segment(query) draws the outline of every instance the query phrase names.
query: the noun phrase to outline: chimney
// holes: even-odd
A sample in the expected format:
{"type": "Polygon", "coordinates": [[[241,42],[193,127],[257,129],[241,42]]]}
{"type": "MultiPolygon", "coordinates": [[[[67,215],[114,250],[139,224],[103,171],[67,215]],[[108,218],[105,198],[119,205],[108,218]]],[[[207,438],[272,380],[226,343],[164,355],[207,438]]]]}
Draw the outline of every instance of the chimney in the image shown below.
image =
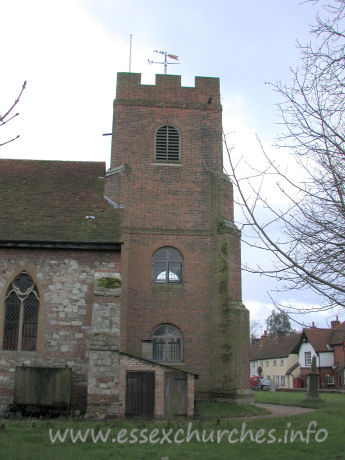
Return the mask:
{"type": "Polygon", "coordinates": [[[315,324],[316,323],[312,322],[312,328],[315,328],[315,324]]]}
{"type": "Polygon", "coordinates": [[[264,330],[264,335],[261,336],[261,340],[264,340],[268,338],[267,331],[268,330],[264,330]]]}
{"type": "Polygon", "coordinates": [[[338,320],[338,316],[336,316],[336,320],[331,321],[331,327],[332,329],[338,326],[339,324],[340,326],[340,321],[338,320]]]}

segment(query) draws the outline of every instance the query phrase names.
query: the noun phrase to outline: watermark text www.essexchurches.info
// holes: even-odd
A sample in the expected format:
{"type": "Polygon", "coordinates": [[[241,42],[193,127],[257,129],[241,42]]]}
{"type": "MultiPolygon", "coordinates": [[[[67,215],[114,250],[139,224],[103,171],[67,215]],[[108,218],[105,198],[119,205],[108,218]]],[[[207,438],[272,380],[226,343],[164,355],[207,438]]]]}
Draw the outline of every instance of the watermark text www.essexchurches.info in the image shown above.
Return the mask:
{"type": "Polygon", "coordinates": [[[273,444],[277,442],[286,444],[295,442],[297,440],[308,444],[312,442],[322,443],[328,438],[328,431],[324,428],[317,428],[317,421],[311,420],[305,430],[293,430],[290,422],[286,424],[286,429],[279,435],[276,429],[272,428],[268,430],[262,428],[257,430],[247,429],[246,422],[242,423],[241,429],[232,428],[234,429],[203,430],[193,429],[192,422],[189,422],[186,429],[180,428],[176,430],[172,428],[168,429],[162,428],[161,429],[155,428],[151,430],[144,428],[122,429],[117,432],[111,429],[97,431],[92,428],[77,431],[72,429],[56,430],[49,429],[49,436],[51,443],[63,443],[69,440],[74,444],[78,442],[85,443],[88,439],[94,443],[103,442],[101,443],[136,444],[143,444],[147,443],[156,444],[181,444],[193,441],[204,443],[217,443],[226,442],[230,444],[248,442],[273,444]]]}

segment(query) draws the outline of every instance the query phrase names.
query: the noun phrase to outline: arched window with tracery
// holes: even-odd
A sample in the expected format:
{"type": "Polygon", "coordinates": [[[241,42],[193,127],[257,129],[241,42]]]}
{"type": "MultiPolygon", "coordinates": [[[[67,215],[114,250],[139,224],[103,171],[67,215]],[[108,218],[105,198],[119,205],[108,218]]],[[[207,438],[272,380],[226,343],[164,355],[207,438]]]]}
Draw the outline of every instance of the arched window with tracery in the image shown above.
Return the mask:
{"type": "Polygon", "coordinates": [[[30,275],[24,271],[16,276],[8,288],[5,299],[5,314],[3,336],[3,350],[26,351],[35,351],[37,343],[37,335],[39,308],[40,303],[38,289],[30,275]]]}
{"type": "Polygon", "coordinates": [[[181,332],[178,328],[173,325],[169,324],[162,324],[154,330],[152,337],[153,351],[153,359],[159,361],[167,361],[182,362],[182,336],[181,332]]]}

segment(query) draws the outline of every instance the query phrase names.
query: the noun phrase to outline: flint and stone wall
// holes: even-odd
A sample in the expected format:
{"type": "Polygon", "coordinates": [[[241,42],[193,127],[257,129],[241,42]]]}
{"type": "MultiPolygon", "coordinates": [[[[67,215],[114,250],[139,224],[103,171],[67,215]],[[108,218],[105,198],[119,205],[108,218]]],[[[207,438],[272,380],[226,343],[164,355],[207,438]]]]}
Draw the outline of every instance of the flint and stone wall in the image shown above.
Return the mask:
{"type": "Polygon", "coordinates": [[[93,403],[101,395],[105,395],[114,405],[117,398],[115,388],[119,373],[118,356],[120,305],[120,290],[108,290],[97,289],[97,281],[100,276],[117,276],[120,272],[120,254],[113,252],[72,250],[16,249],[0,249],[0,410],[3,414],[13,401],[15,366],[50,367],[68,367],[72,369],[72,410],[86,412],[88,397],[88,377],[90,396],[93,403]],[[16,275],[25,270],[32,277],[38,288],[40,300],[37,346],[36,351],[2,351],[2,343],[4,319],[4,304],[7,288],[16,275]],[[103,361],[96,359],[104,352],[99,345],[101,340],[111,342],[112,348],[105,353],[103,361]],[[103,374],[102,381],[94,377],[100,369],[103,374]],[[98,370],[92,371],[89,363],[97,365],[98,370]]]}
{"type": "Polygon", "coordinates": [[[90,328],[89,341],[88,394],[87,405],[87,412],[88,416],[112,416],[117,415],[118,411],[119,394],[118,389],[120,366],[119,348],[120,346],[120,306],[119,301],[121,293],[121,288],[115,289],[108,289],[98,286],[98,281],[105,278],[109,278],[121,279],[120,274],[110,270],[106,271],[98,269],[95,274],[95,281],[93,290],[94,298],[91,329],[90,328]]]}

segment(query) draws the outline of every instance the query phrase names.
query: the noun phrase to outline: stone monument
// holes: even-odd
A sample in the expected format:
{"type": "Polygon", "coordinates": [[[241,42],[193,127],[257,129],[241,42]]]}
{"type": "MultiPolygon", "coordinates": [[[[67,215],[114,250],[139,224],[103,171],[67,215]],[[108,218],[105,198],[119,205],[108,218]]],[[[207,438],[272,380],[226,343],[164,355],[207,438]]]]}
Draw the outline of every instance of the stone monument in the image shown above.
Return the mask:
{"type": "Polygon", "coordinates": [[[311,372],[306,376],[306,391],[305,395],[303,399],[305,401],[321,401],[318,390],[319,390],[319,373],[317,372],[316,363],[316,356],[314,356],[313,355],[311,372]]]}

